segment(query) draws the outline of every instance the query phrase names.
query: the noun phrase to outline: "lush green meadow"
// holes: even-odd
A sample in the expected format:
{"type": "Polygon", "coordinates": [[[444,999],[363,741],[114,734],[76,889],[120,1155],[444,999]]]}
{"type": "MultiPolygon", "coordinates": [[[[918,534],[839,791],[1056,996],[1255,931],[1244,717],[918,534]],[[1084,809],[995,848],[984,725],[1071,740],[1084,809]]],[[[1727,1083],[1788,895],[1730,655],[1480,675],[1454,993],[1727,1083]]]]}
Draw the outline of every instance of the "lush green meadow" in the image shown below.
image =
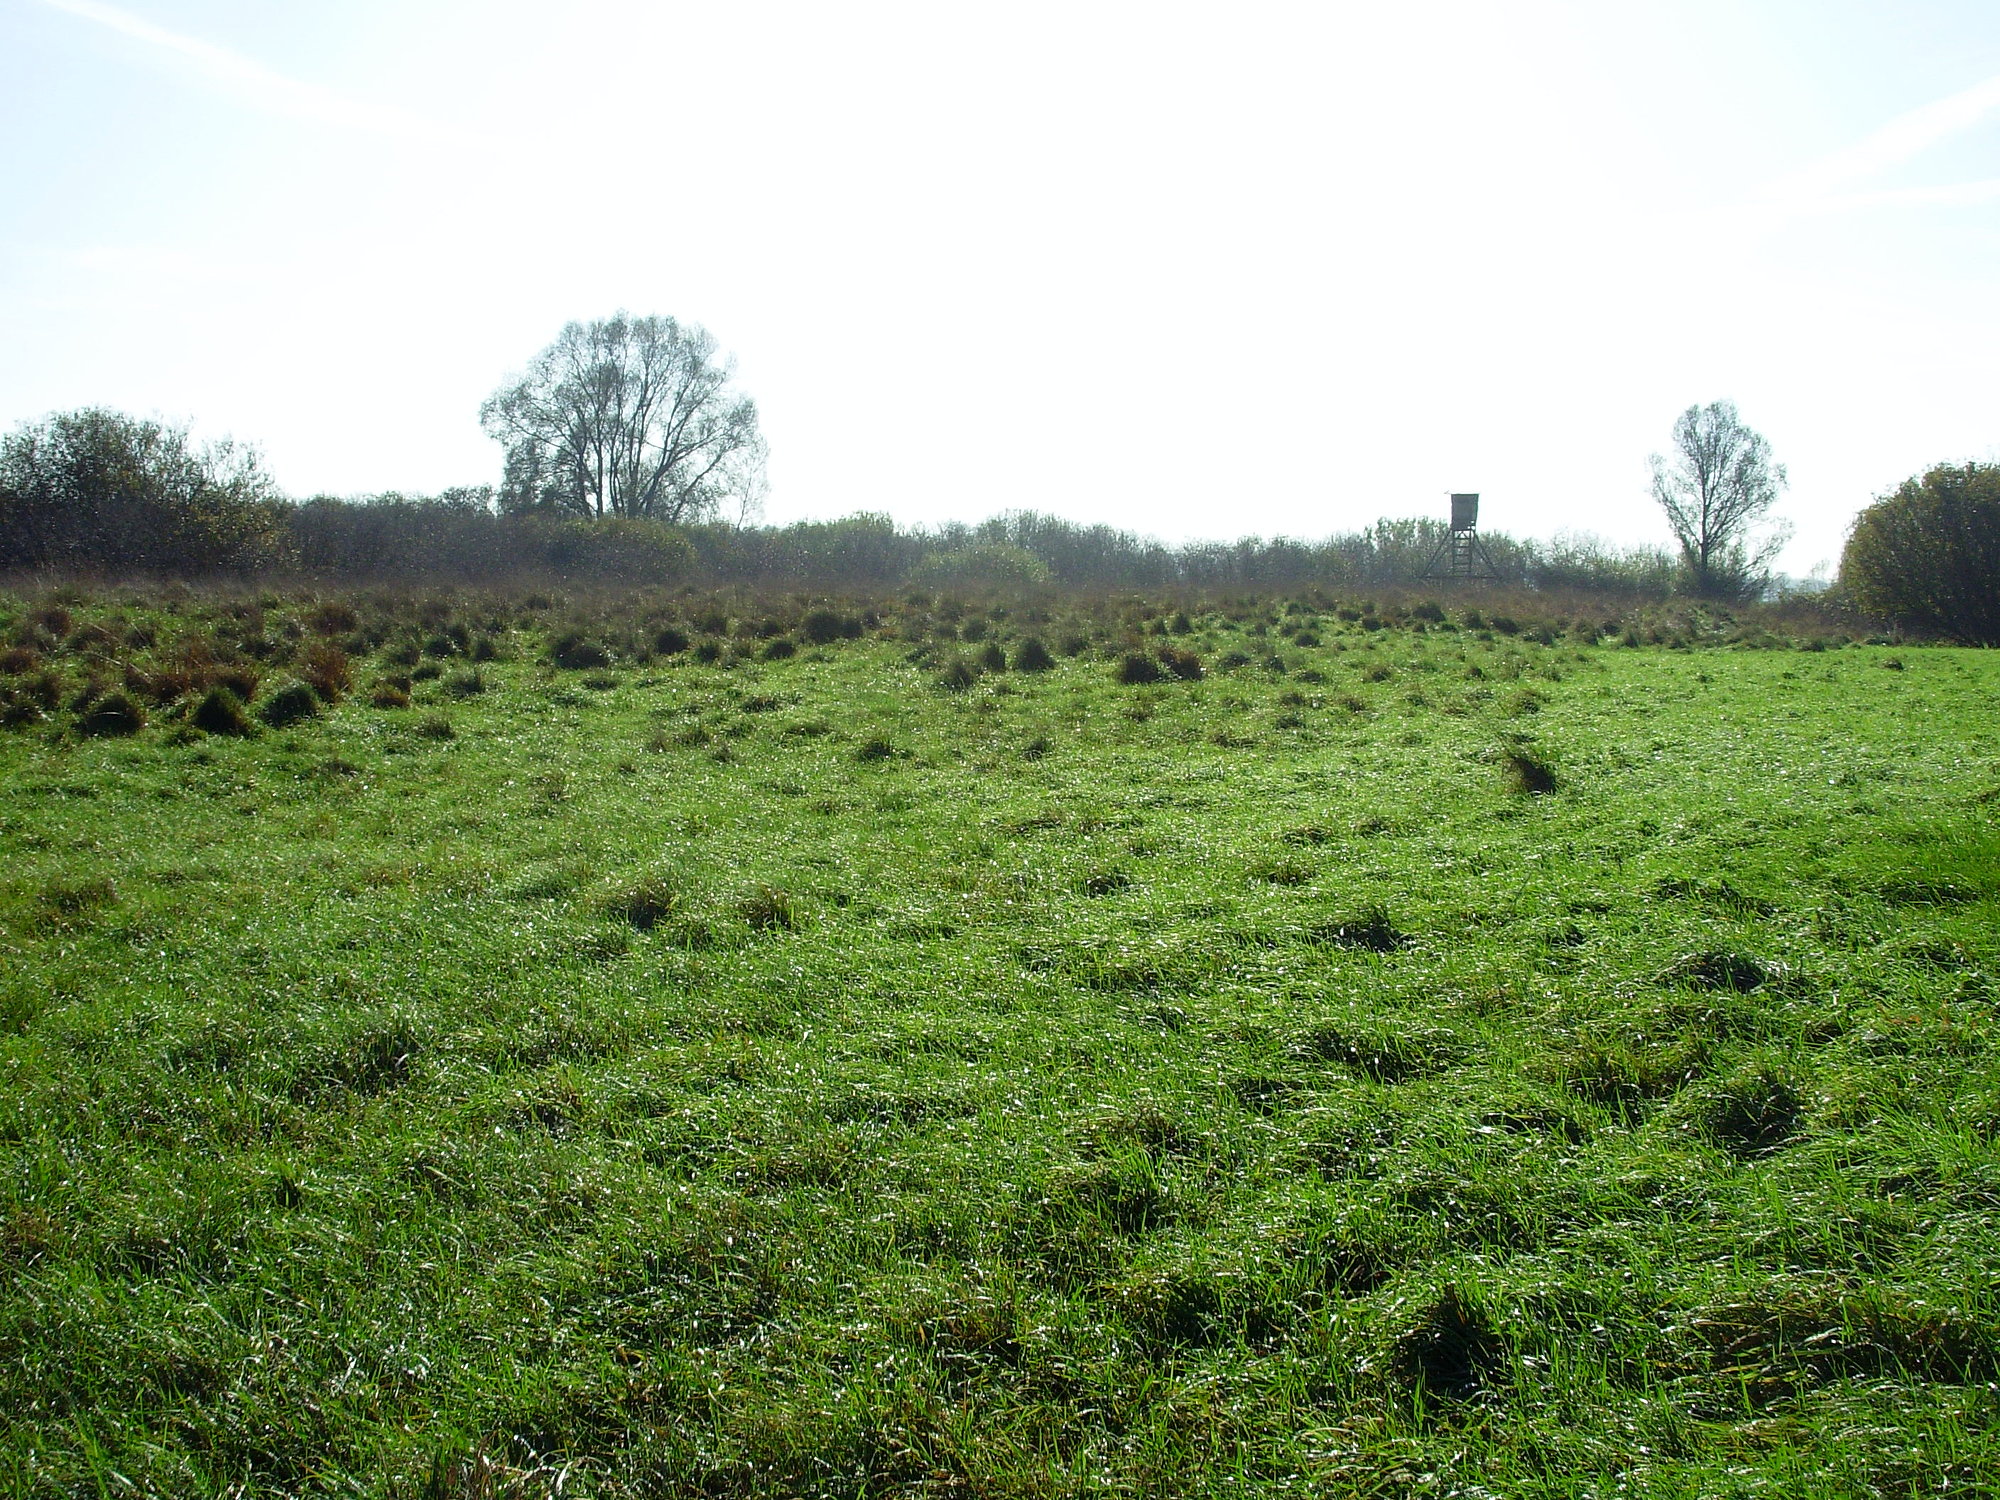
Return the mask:
{"type": "Polygon", "coordinates": [[[1669,629],[1302,601],[845,601],[144,596],[0,598],[0,1360],[0,1483],[24,1494],[1809,1496],[1992,1493],[2000,1454],[2000,654],[1791,640],[1693,619],[1669,629]]]}

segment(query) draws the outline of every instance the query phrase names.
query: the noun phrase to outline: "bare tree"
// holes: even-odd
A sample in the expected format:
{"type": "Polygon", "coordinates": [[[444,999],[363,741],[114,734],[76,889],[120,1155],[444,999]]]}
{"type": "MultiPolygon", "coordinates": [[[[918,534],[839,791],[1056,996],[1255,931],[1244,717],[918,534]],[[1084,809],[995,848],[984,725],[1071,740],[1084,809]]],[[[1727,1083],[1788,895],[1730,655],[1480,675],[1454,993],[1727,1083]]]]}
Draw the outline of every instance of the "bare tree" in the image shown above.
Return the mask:
{"type": "Polygon", "coordinates": [[[1779,526],[1758,534],[1758,524],[1771,509],[1786,482],[1785,468],[1773,461],[1767,440],[1741,422],[1733,402],[1718,401],[1706,407],[1690,406],[1674,423],[1672,457],[1651,456],[1653,495],[1665,513],[1681,551],[1692,590],[1702,596],[1744,598],[1754,595],[1766,582],[1768,565],[1789,537],[1789,527],[1779,526]]]}
{"type": "Polygon", "coordinates": [[[746,510],[762,497],[765,449],[753,400],[730,389],[733,368],[706,329],[667,317],[633,317],[621,312],[606,320],[568,324],[519,380],[494,393],[481,407],[481,425],[508,450],[500,503],[509,512],[547,508],[579,516],[642,518],[675,524],[707,518],[732,501],[746,510]]]}

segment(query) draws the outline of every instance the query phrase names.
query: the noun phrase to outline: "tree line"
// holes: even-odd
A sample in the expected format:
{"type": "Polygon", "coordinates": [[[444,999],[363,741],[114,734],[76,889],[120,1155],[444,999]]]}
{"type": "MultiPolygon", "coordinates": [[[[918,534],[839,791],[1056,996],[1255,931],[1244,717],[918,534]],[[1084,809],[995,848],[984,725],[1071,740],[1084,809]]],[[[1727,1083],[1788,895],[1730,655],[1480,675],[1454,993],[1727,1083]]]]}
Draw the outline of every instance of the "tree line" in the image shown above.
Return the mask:
{"type": "MultiPolygon", "coordinates": [[[[280,495],[250,451],[230,445],[197,446],[184,430],[95,409],[59,414],[0,439],[0,568],[119,576],[278,573],[349,582],[552,579],[624,583],[682,581],[813,587],[1002,589],[1046,584],[1086,589],[1376,587],[1416,583],[1445,531],[1442,521],[1394,519],[1323,539],[1255,538],[1170,545],[1126,531],[1023,510],[968,524],[904,528],[878,513],[773,526],[705,519],[676,524],[641,514],[580,515],[559,505],[508,505],[492,487],[466,487],[431,495],[316,496],[296,503],[280,495]]],[[[1491,533],[1485,539],[1503,585],[1651,598],[1673,592],[1677,565],[1661,549],[1617,549],[1585,537],[1544,543],[1491,533]]]]}
{"type": "MultiPolygon", "coordinates": [[[[1251,538],[1175,545],[1023,509],[976,523],[904,529],[879,514],[774,527],[748,523],[763,493],[765,449],[754,402],[733,387],[733,366],[699,325],[622,313],[572,325],[481,407],[481,424],[504,449],[503,483],[426,495],[284,498],[252,450],[229,443],[197,445],[184,429],[99,408],[57,413],[0,438],[0,567],[112,575],[278,572],[342,581],[549,579],[712,582],[858,588],[893,586],[1004,588],[1043,584],[1092,589],[1374,587],[1418,584],[1447,531],[1442,520],[1391,520],[1317,540],[1251,538]]],[[[1488,533],[1481,538],[1498,585],[1644,599],[1680,592],[1731,602],[1764,593],[1784,530],[1766,519],[1787,479],[1764,437],[1744,425],[1731,402],[1689,407],[1674,424],[1670,455],[1653,457],[1653,491],[1676,547],[1618,549],[1588,537],[1541,542],[1488,533]]],[[[2000,643],[2000,465],[1938,467],[1879,500],[1857,519],[1843,559],[1839,596],[1875,616],[1963,640],[2000,643]]]]}

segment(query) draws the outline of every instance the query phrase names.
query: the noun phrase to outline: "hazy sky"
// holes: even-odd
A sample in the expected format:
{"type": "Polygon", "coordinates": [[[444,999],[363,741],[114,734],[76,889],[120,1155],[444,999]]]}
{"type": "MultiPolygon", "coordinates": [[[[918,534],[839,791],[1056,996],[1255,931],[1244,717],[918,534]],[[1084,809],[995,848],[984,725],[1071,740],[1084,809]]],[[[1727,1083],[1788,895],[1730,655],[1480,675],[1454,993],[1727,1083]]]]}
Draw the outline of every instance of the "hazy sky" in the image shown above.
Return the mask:
{"type": "Polygon", "coordinates": [[[1481,490],[1491,528],[1665,542],[1645,464],[1688,404],[1730,397],[1790,468],[1791,570],[1834,559],[1856,508],[1935,461],[2000,457],[2000,7],[1991,0],[1722,0],[1356,4],[613,3],[603,0],[0,0],[0,425],[99,403],[257,442],[290,493],[426,490],[497,479],[500,453],[477,427],[479,402],[570,321],[626,309],[704,323],[733,354],[771,443],[771,521],[875,509],[917,523],[1030,507],[1164,536],[1321,535],[1389,515],[1442,514],[1448,489],[1481,490]]]}

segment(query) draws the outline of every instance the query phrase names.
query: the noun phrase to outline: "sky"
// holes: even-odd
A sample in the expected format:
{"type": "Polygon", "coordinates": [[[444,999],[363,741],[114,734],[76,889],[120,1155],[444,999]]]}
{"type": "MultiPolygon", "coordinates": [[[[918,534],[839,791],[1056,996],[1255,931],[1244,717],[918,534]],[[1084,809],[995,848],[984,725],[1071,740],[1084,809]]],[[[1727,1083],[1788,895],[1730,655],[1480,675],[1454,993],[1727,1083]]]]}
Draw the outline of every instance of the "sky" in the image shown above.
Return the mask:
{"type": "Polygon", "coordinates": [[[1524,537],[1586,532],[1618,544],[1667,544],[1646,465],[1686,406],[1731,399],[1787,467],[1788,572],[1833,565],[1856,511],[1933,463],[2000,459],[2000,7],[1987,0],[1557,0],[1276,3],[615,3],[591,0],[0,0],[0,428],[79,406],[104,405],[255,443],[288,494],[416,492],[497,481],[502,453],[479,429],[478,406],[570,322],[626,310],[703,324],[732,355],[770,446],[769,522],[877,511],[920,525],[1028,508],[1174,540],[1350,532],[1384,516],[1444,516],[1447,491],[1480,491],[1484,526],[1524,537]]]}

